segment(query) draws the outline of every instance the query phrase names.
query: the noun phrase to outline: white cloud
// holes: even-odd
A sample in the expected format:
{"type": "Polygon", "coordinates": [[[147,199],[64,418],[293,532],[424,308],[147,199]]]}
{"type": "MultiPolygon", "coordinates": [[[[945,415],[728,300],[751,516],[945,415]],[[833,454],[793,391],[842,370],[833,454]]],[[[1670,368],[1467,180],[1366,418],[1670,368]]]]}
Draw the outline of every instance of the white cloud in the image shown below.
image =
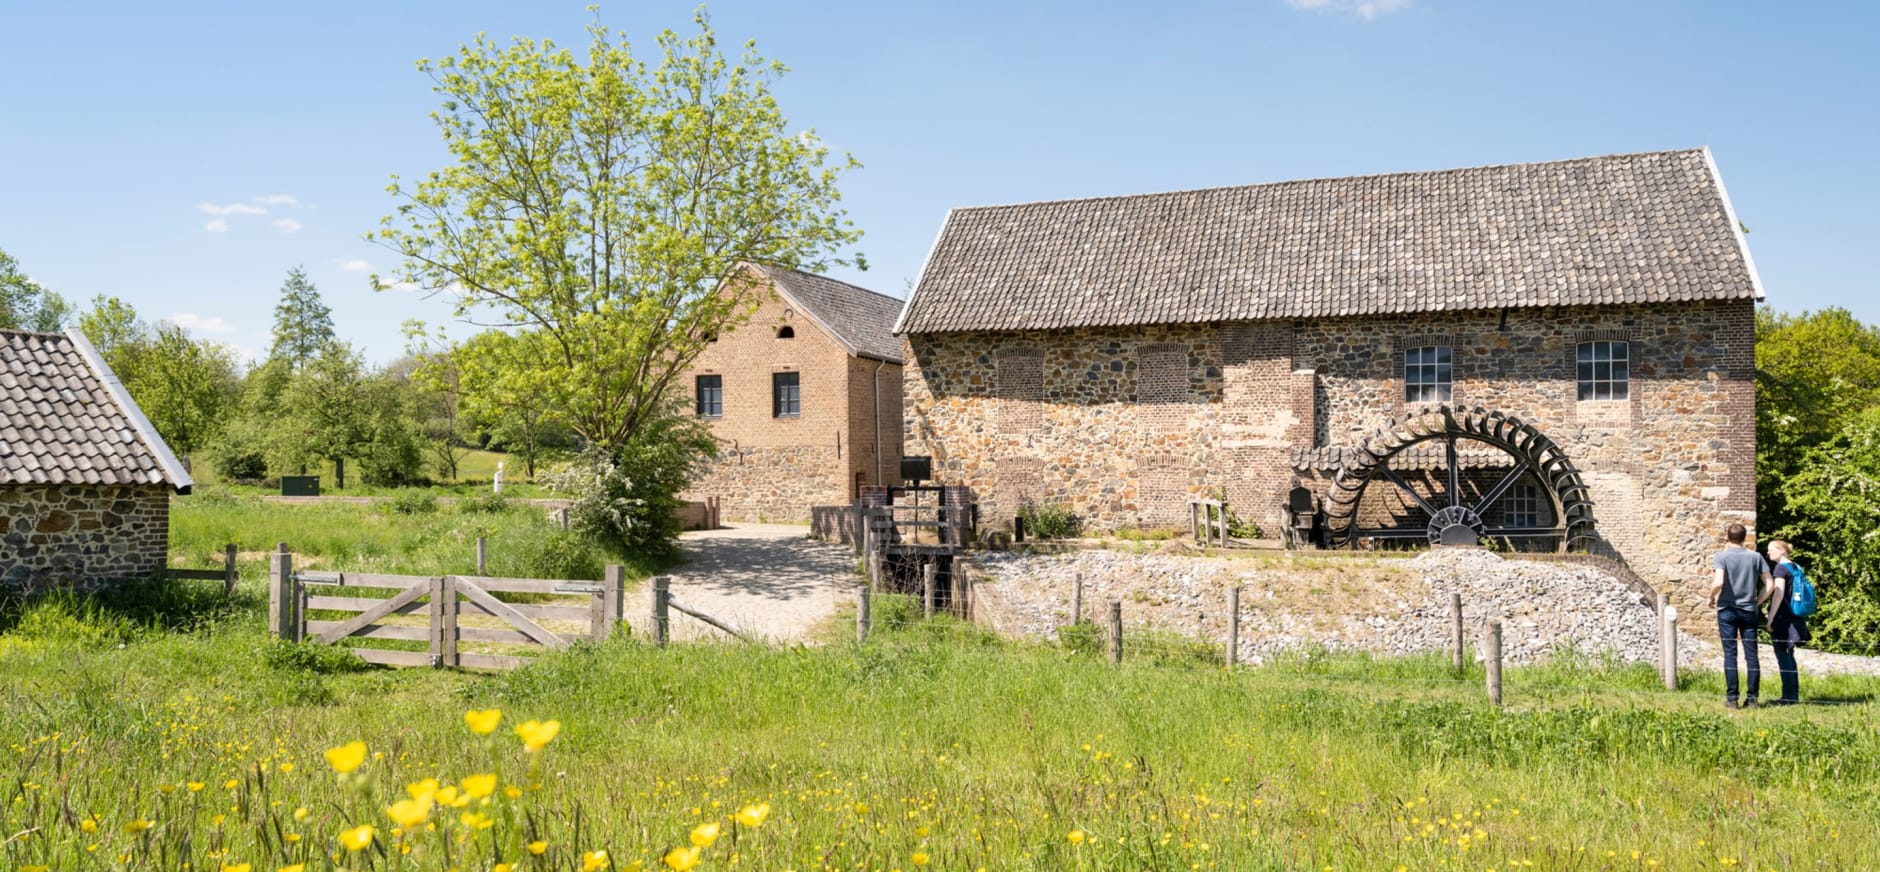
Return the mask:
{"type": "Polygon", "coordinates": [[[372,268],[369,263],[361,259],[349,259],[338,262],[342,270],[353,272],[370,272],[372,268]]]}
{"type": "Polygon", "coordinates": [[[218,204],[202,202],[197,205],[198,210],[210,215],[220,216],[239,215],[257,215],[268,214],[266,209],[242,203],[218,204]]]}
{"type": "Polygon", "coordinates": [[[1332,12],[1351,15],[1368,21],[1389,14],[1407,9],[1412,5],[1413,0],[1285,0],[1286,5],[1293,9],[1320,12],[1332,12]]]}
{"type": "Polygon", "coordinates": [[[284,206],[297,206],[301,204],[295,196],[288,194],[259,195],[253,198],[255,202],[271,205],[284,206]]]}
{"type": "Polygon", "coordinates": [[[303,225],[295,219],[283,218],[272,221],[272,226],[287,233],[293,233],[299,231],[303,225]]]}
{"type": "Polygon", "coordinates": [[[178,326],[190,331],[197,331],[216,334],[225,334],[233,332],[236,328],[222,317],[206,317],[190,312],[182,312],[171,315],[169,320],[178,326]]]}
{"type": "Polygon", "coordinates": [[[210,221],[205,224],[203,229],[208,232],[217,233],[224,233],[229,229],[229,225],[227,221],[219,218],[210,221]]]}

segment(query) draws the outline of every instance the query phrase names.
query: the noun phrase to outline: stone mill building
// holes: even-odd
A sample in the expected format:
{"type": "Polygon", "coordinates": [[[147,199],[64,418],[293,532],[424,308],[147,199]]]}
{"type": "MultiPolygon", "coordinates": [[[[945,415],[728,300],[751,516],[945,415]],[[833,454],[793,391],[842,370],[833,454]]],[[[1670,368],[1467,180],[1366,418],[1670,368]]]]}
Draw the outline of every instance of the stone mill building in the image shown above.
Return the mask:
{"type": "Polygon", "coordinates": [[[190,491],[191,478],[94,349],[76,329],[62,335],[0,331],[0,596],[56,587],[86,588],[154,577],[167,563],[170,495],[190,491]]]}
{"type": "Polygon", "coordinates": [[[736,267],[717,291],[756,300],[755,312],[746,322],[714,340],[693,364],[689,377],[695,414],[708,422],[719,443],[719,456],[686,494],[689,499],[718,498],[724,520],[807,521],[813,506],[850,505],[862,486],[896,483],[901,453],[902,402],[901,345],[891,330],[903,301],[826,277],[747,262],[736,267]]]}
{"type": "Polygon", "coordinates": [[[906,454],[932,456],[937,480],[975,489],[984,525],[1006,525],[1024,503],[1069,505],[1092,528],[1187,526],[1191,497],[1224,497],[1235,514],[1271,534],[1286,523],[1312,524],[1312,539],[1330,547],[1389,547],[1397,542],[1478,541],[1527,550],[1592,550],[1622,558],[1651,583],[1703,582],[1720,524],[1755,520],[1753,308],[1764,296],[1710,151],[1697,149],[1547,162],[952,210],[895,329],[905,339],[906,454]]]}

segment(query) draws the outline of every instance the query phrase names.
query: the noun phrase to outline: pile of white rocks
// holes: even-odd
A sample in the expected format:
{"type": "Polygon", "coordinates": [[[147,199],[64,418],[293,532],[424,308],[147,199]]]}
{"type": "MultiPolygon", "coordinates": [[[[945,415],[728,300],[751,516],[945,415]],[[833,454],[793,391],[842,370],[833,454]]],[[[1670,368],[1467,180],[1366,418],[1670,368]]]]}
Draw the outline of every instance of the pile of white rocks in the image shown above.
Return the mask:
{"type": "MultiPolygon", "coordinates": [[[[1306,649],[1359,650],[1388,655],[1447,650],[1451,639],[1450,594],[1461,593],[1466,637],[1478,651],[1488,620],[1502,620],[1504,659],[1516,663],[1540,661],[1563,649],[1630,662],[1656,662],[1660,643],[1657,614],[1641,594],[1604,572],[1588,566],[1513,560],[1480,550],[1443,549],[1408,559],[1381,559],[1343,571],[1346,558],[1302,559],[1291,568],[1280,562],[1096,551],[1054,555],[990,553],[980,559],[980,570],[993,578],[994,622],[1006,633],[1049,639],[1070,620],[1075,579],[1084,579],[1084,619],[1103,622],[1109,600],[1122,600],[1126,627],[1163,630],[1220,645],[1227,638],[1227,590],[1242,586],[1239,656],[1256,664],[1281,653],[1306,649]]],[[[1700,650],[1689,635],[1680,640],[1681,660],[1700,650]]]]}

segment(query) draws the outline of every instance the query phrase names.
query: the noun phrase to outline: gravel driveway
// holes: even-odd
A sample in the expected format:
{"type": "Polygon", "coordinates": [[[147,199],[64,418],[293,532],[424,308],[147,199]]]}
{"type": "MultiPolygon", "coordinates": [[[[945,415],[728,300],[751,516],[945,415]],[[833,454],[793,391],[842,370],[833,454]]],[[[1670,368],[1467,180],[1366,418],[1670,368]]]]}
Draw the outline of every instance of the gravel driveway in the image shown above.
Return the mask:
{"type": "MultiPolygon", "coordinates": [[[[800,641],[808,629],[834,612],[838,602],[852,597],[857,579],[851,550],[809,538],[806,525],[733,524],[724,529],[688,532],[681,537],[687,560],[672,572],[672,599],[723,620],[756,638],[776,642],[800,641]]],[[[676,610],[671,617],[671,632],[674,639],[724,639],[726,634],[676,610]]],[[[628,603],[629,620],[636,634],[650,633],[651,587],[648,583],[628,603]]]]}

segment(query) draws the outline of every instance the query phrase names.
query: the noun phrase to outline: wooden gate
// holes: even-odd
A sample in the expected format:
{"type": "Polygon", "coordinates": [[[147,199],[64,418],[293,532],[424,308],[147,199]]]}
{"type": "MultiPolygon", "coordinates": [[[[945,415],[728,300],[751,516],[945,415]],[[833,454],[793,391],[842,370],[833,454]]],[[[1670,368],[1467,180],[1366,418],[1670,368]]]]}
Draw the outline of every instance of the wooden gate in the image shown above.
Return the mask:
{"type": "Polygon", "coordinates": [[[461,650],[464,643],[486,646],[562,649],[578,639],[606,640],[621,620],[624,576],[621,566],[608,566],[603,581],[524,579],[451,575],[430,577],[348,572],[294,572],[291,554],[284,549],[271,556],[269,630],[279,638],[335,645],[357,638],[421,644],[425,646],[351,647],[352,652],[367,662],[386,665],[510,669],[527,663],[527,654],[461,650]],[[554,597],[550,602],[507,602],[498,593],[554,597]],[[312,613],[351,615],[342,619],[312,619],[312,613]]]}

